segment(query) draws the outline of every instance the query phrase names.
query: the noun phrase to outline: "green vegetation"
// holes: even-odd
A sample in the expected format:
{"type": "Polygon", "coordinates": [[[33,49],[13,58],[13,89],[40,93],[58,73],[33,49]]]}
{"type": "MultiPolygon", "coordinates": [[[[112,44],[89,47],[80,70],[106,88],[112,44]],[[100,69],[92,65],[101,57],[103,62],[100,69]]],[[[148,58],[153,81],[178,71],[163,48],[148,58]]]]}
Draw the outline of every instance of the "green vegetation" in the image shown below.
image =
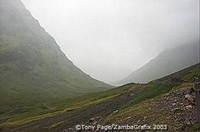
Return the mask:
{"type": "MultiPolygon", "coordinates": [[[[105,124],[104,125],[113,123],[116,124],[125,124],[134,125],[135,123],[142,124],[146,124],[150,125],[157,124],[167,124],[170,131],[178,131],[184,125],[183,122],[179,122],[181,121],[179,120],[183,118],[188,119],[188,115],[185,114],[189,114],[187,110],[183,109],[180,107],[181,105],[172,106],[174,100],[177,99],[176,103],[185,103],[182,97],[182,95],[178,95],[177,93],[181,93],[186,90],[189,90],[193,84],[194,83],[183,83],[183,84],[173,88],[177,90],[172,90],[168,92],[165,94],[148,99],[137,104],[119,110],[117,113],[106,116],[106,118],[101,121],[101,124],[105,124]]],[[[199,124],[195,124],[192,126],[187,126],[192,128],[190,131],[195,131],[199,129],[199,124]]]]}
{"type": "Polygon", "coordinates": [[[134,84],[130,84],[123,86],[105,91],[93,93],[91,93],[84,95],[76,97],[58,101],[51,102],[43,104],[37,106],[21,107],[17,110],[14,110],[8,113],[0,115],[0,126],[2,126],[17,125],[26,123],[35,120],[39,120],[47,117],[51,117],[60,114],[89,105],[95,104],[106,100],[117,96],[122,93],[136,85],[134,84]]]}
{"type": "Polygon", "coordinates": [[[51,126],[50,125],[50,129],[55,128],[63,124],[65,122],[63,121],[56,123],[51,126]]]}
{"type": "MultiPolygon", "coordinates": [[[[135,93],[132,100],[128,102],[123,103],[120,107],[116,108],[113,108],[113,110],[118,109],[125,109],[134,106],[152,98],[154,98],[164,94],[167,93],[172,90],[173,92],[172,88],[177,86],[181,84],[178,82],[164,82],[154,81],[147,84],[130,84],[116,88],[100,92],[91,93],[76,97],[60,100],[55,101],[55,100],[42,103],[38,103],[37,105],[30,106],[32,105],[27,106],[27,105],[19,107],[18,108],[8,112],[0,115],[0,121],[2,125],[0,126],[11,125],[17,125],[32,121],[33,120],[39,120],[48,117],[52,117],[56,115],[66,113],[64,112],[69,112],[75,109],[81,108],[85,106],[96,104],[107,100],[127,92],[129,93],[130,90],[136,88],[140,88],[139,92],[135,93]]],[[[188,76],[192,73],[192,76],[197,74],[200,73],[196,68],[197,67],[190,69],[183,72],[173,74],[178,78],[182,78],[188,76]]],[[[188,77],[186,77],[190,80],[192,79],[188,77]]]]}
{"type": "Polygon", "coordinates": [[[200,123],[196,123],[193,125],[192,126],[190,131],[192,132],[196,132],[200,130],[200,123]]]}
{"type": "MultiPolygon", "coordinates": [[[[194,76],[200,74],[200,72],[199,68],[200,64],[197,64],[197,65],[187,68],[179,72],[173,74],[169,76],[165,77],[160,80],[153,81],[146,85],[140,93],[134,96],[132,100],[126,104],[120,107],[118,112],[117,113],[108,115],[105,119],[100,122],[103,124],[108,124],[113,123],[118,124],[122,124],[126,123],[133,124],[138,121],[142,124],[168,124],[169,128],[169,130],[173,131],[177,131],[177,129],[180,129],[183,125],[183,123],[176,119],[186,118],[187,120],[188,116],[184,114],[189,114],[181,105],[172,107],[173,101],[177,99],[176,104],[183,103],[181,104],[187,103],[182,100],[183,99],[182,94],[176,94],[179,93],[184,93],[181,91],[189,91],[193,86],[194,76]],[[171,79],[174,80],[172,79],[177,78],[177,82],[175,81],[172,82],[171,79]],[[176,118],[172,118],[174,114],[175,116],[176,114],[176,118]],[[184,102],[179,102],[182,101],[184,102]],[[184,116],[186,117],[181,117],[184,116]]],[[[199,123],[195,124],[194,124],[187,129],[189,131],[198,131],[200,127],[199,123]]]]}
{"type": "Polygon", "coordinates": [[[54,102],[49,104],[50,107],[56,107],[58,109],[67,108],[71,108],[79,106],[80,107],[84,106],[86,104],[94,102],[100,102],[106,99],[114,97],[122,93],[132,87],[136,85],[134,84],[129,84],[127,85],[126,85],[116,88],[111,89],[106,91],[91,93],[81,96],[73,98],[71,98],[61,101],[54,102]]]}
{"type": "Polygon", "coordinates": [[[191,70],[188,74],[184,75],[183,75],[181,79],[184,80],[190,80],[190,82],[193,78],[194,80],[194,77],[198,75],[199,73],[200,75],[200,67],[199,69],[195,69],[191,70]]]}
{"type": "MultiPolygon", "coordinates": [[[[180,89],[183,90],[188,88],[191,88],[192,84],[179,85],[182,83],[180,82],[171,82],[169,78],[182,78],[191,74],[195,75],[199,73],[196,68],[192,68],[187,70],[176,73],[166,78],[168,81],[154,81],[147,84],[130,84],[116,88],[100,92],[96,92],[76,97],[60,100],[41,103],[36,106],[27,106],[21,107],[17,109],[14,109],[8,113],[2,114],[0,115],[1,127],[10,126],[16,126],[21,124],[25,124],[34,120],[40,120],[45,118],[50,117],[54,118],[59,115],[64,116],[76,109],[82,108],[86,106],[101,103],[108,100],[108,99],[117,98],[122,95],[131,96],[133,99],[128,102],[121,103],[118,108],[112,107],[113,111],[118,110],[120,111],[120,113],[110,114],[105,120],[105,122],[111,120],[116,120],[120,122],[127,119],[134,114],[134,116],[141,116],[139,115],[149,116],[157,122],[161,122],[166,119],[166,115],[161,112],[147,114],[154,106],[152,103],[152,100],[162,97],[165,93],[173,92],[180,89]],[[193,71],[195,70],[195,74],[193,71]]],[[[49,125],[48,124],[48,129],[53,129],[65,125],[65,122],[59,121],[60,122],[55,122],[49,125]]],[[[176,127],[180,125],[179,123],[175,123],[173,127],[176,127]]],[[[183,111],[177,110],[173,113],[180,113],[183,111]]],[[[174,122],[169,120],[168,122],[174,122]]],[[[190,80],[192,78],[187,78],[190,80]]]]}
{"type": "Polygon", "coordinates": [[[135,96],[134,97],[131,101],[124,105],[119,109],[121,109],[132,106],[133,105],[137,104],[148,99],[161,95],[168,92],[174,87],[178,86],[181,83],[169,83],[171,82],[163,83],[151,82],[148,87],[143,89],[144,90],[135,96]]]}

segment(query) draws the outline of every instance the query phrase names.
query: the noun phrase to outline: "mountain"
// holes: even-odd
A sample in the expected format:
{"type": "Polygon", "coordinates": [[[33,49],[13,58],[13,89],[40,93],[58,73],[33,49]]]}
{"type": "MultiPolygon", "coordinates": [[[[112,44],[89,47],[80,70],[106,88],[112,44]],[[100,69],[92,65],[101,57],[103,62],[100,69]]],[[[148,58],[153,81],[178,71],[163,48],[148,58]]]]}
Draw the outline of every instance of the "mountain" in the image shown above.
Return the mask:
{"type": "Polygon", "coordinates": [[[130,74],[129,76],[122,80],[116,83],[119,84],[124,84],[133,82],[136,83],[143,83],[151,81],[162,77],[178,71],[187,67],[191,66],[200,62],[200,48],[199,41],[198,43],[183,45],[180,46],[172,49],[169,49],[165,51],[160,53],[160,54],[145,65],[143,66],[139,69],[130,74]]]}
{"type": "Polygon", "coordinates": [[[42,28],[37,20],[33,18],[29,11],[26,9],[20,0],[0,0],[0,106],[1,108],[0,113],[8,112],[7,109],[12,109],[21,107],[25,107],[27,104],[31,106],[35,104],[42,103],[46,101],[68,98],[90,92],[94,92],[104,90],[110,88],[110,86],[102,82],[96,80],[92,78],[88,75],[84,73],[73,64],[64,54],[59,47],[54,39],[42,28]]]}

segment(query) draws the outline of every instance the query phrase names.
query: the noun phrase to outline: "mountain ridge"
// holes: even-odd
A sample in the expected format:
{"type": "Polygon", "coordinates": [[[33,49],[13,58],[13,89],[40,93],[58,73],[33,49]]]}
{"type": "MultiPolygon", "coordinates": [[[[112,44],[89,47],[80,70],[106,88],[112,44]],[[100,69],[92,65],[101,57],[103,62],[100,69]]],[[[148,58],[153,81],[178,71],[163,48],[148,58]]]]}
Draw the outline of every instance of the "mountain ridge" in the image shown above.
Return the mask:
{"type": "Polygon", "coordinates": [[[1,91],[0,96],[0,106],[4,106],[5,109],[15,108],[13,107],[17,106],[22,106],[25,104],[31,105],[41,103],[41,102],[53,99],[61,99],[80,95],[85,93],[99,91],[107,89],[111,87],[110,85],[104,83],[92,78],[74,65],[65,55],[57,44],[53,37],[48,34],[40,25],[38,21],[34,19],[29,11],[28,11],[20,0],[0,0],[0,75],[0,87],[1,91]]]}
{"type": "Polygon", "coordinates": [[[145,83],[165,76],[183,69],[187,67],[191,66],[200,62],[199,57],[200,59],[200,53],[199,44],[197,41],[197,43],[182,45],[178,47],[166,50],[162,52],[156,57],[151,60],[147,63],[137,70],[131,73],[129,76],[122,80],[116,83],[117,84],[136,83],[145,83]]]}

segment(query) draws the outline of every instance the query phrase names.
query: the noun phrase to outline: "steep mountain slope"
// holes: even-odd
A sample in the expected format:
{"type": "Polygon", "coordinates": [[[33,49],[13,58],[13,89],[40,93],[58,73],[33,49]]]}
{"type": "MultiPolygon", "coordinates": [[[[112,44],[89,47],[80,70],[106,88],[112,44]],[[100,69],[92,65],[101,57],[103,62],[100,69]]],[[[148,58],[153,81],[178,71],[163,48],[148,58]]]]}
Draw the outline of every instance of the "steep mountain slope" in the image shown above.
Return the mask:
{"type": "Polygon", "coordinates": [[[69,97],[80,95],[84,93],[97,91],[104,90],[110,87],[110,86],[102,82],[96,80],[92,78],[84,73],[79,69],[64,55],[55,41],[39,24],[31,15],[25,8],[20,0],[0,0],[0,108],[1,106],[0,113],[8,112],[7,109],[13,109],[21,107],[25,107],[28,105],[32,106],[34,104],[43,103],[48,100],[53,99],[63,99],[69,97]]]}
{"type": "Polygon", "coordinates": [[[155,58],[142,67],[131,74],[126,78],[121,81],[118,82],[118,84],[124,84],[132,82],[139,83],[137,82],[141,83],[148,82],[157,79],[175,72],[190,66],[196,64],[200,62],[200,47],[199,43],[200,42],[192,44],[184,45],[177,47],[176,48],[167,50],[161,53],[155,58]]]}
{"type": "MultiPolygon", "coordinates": [[[[41,131],[45,132],[47,131],[51,132],[67,131],[72,132],[76,131],[74,126],[78,124],[91,125],[112,125],[113,123],[119,125],[141,125],[145,124],[150,125],[156,124],[161,125],[168,125],[168,131],[192,131],[189,129],[199,129],[200,124],[195,124],[195,104],[189,100],[184,97],[193,96],[194,92],[193,85],[194,81],[194,77],[200,73],[200,63],[180,71],[163,78],[151,82],[146,84],[129,84],[116,88],[102,92],[94,93],[70,99],[71,100],[64,100],[60,102],[56,102],[52,104],[48,104],[49,109],[53,108],[58,109],[53,112],[47,114],[43,114],[30,118],[22,118],[23,116],[20,118],[12,120],[11,118],[1,124],[0,123],[0,128],[3,132],[16,131],[24,132],[28,131],[30,132],[41,131]]],[[[20,115],[21,113],[17,114],[20,115]]]]}

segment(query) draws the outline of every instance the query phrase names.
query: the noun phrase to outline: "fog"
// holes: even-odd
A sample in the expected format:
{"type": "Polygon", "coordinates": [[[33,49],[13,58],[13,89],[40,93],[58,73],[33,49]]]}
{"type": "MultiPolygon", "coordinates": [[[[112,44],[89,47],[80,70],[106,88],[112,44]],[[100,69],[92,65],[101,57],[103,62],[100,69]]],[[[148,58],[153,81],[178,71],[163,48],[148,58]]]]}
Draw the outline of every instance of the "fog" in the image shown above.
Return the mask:
{"type": "Polygon", "coordinates": [[[165,49],[172,48],[182,44],[190,44],[196,41],[199,41],[199,0],[22,0],[26,7],[45,29],[49,33],[53,36],[61,48],[61,49],[74,64],[88,74],[97,79],[107,82],[112,82],[120,80],[128,75],[132,72],[146,63],[165,49]]]}

